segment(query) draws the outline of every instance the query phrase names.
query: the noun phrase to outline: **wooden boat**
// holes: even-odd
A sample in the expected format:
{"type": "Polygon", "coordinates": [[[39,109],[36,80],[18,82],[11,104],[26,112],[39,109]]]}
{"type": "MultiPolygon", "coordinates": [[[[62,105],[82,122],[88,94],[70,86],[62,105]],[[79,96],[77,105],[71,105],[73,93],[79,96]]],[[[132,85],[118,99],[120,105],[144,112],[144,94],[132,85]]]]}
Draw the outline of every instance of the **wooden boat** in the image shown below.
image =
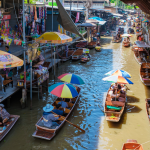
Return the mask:
{"type": "Polygon", "coordinates": [[[95,49],[98,53],[99,52],[101,51],[101,47],[100,46],[96,46],[95,49]]]}
{"type": "Polygon", "coordinates": [[[85,63],[89,61],[90,61],[91,55],[89,53],[89,56],[85,56],[85,54],[80,60],[81,63],[85,63]]]}
{"type": "MultiPolygon", "coordinates": [[[[66,115],[64,120],[61,120],[61,124],[57,127],[55,129],[45,128],[47,127],[42,127],[38,125],[42,120],[43,119],[41,116],[40,120],[36,123],[36,130],[33,134],[32,136],[38,138],[44,139],[47,140],[51,140],[58,132],[62,127],[64,125],[65,121],[70,115],[74,108],[76,104],[79,99],[79,94],[77,97],[72,99],[73,102],[74,100],[74,104],[70,103],[67,104],[69,105],[71,109],[66,109],[65,107],[65,113],[67,113],[67,115],[66,115]]],[[[60,102],[60,98],[55,99],[57,100],[52,104],[54,106],[60,102]]],[[[77,92],[80,94],[81,89],[78,87],[77,88],[77,92]]]]}
{"type": "Polygon", "coordinates": [[[92,41],[88,43],[87,47],[90,49],[97,47],[96,46],[96,42],[92,41]]]}
{"type": "Polygon", "coordinates": [[[72,56],[72,60],[79,60],[81,57],[83,53],[83,48],[80,48],[78,49],[74,52],[72,56]]]}
{"type": "Polygon", "coordinates": [[[127,142],[123,144],[122,150],[144,150],[141,144],[138,144],[136,140],[127,140],[127,142]]]}
{"type": "Polygon", "coordinates": [[[123,46],[125,47],[129,47],[130,46],[130,42],[129,42],[124,43],[123,41],[123,46]]]}
{"type": "Polygon", "coordinates": [[[76,43],[76,48],[85,48],[87,45],[87,41],[83,41],[79,42],[77,45],[76,43]]]}
{"type": "Polygon", "coordinates": [[[112,43],[120,43],[122,41],[122,37],[121,36],[119,40],[113,39],[112,38],[112,43]]]}
{"type": "Polygon", "coordinates": [[[149,121],[150,123],[150,98],[148,98],[144,101],[146,101],[146,113],[149,121]]]}
{"type": "Polygon", "coordinates": [[[3,128],[4,127],[0,126],[0,141],[2,141],[2,140],[8,133],[13,127],[19,118],[21,116],[15,115],[10,115],[10,119],[5,123],[7,125],[5,130],[4,131],[2,130],[3,128]]]}
{"type": "Polygon", "coordinates": [[[108,121],[115,122],[119,122],[124,110],[125,106],[126,94],[126,90],[125,93],[125,99],[124,97],[122,101],[113,101],[112,102],[111,97],[109,93],[109,92],[111,89],[111,87],[110,87],[107,93],[105,103],[104,111],[106,120],[108,121]]]}
{"type": "Polygon", "coordinates": [[[143,63],[141,64],[140,73],[140,78],[144,85],[149,86],[150,86],[150,63],[143,63]]]}
{"type": "Polygon", "coordinates": [[[60,58],[62,59],[60,60],[64,62],[67,61],[71,59],[73,54],[76,50],[75,48],[69,48],[68,51],[68,56],[66,58],[66,51],[64,52],[60,58]]]}

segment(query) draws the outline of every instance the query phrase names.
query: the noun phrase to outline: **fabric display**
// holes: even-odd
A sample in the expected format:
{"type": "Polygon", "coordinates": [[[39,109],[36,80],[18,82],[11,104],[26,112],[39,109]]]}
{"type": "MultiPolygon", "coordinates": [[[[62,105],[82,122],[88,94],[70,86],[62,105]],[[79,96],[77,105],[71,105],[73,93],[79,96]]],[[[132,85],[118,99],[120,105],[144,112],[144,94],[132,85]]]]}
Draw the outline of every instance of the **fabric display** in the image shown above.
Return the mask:
{"type": "Polygon", "coordinates": [[[45,30],[45,23],[46,25],[45,19],[47,19],[47,7],[28,6],[26,12],[25,16],[26,20],[26,24],[25,28],[26,30],[26,35],[27,35],[31,36],[29,35],[42,34],[44,31],[45,33],[46,28],[45,30]]]}

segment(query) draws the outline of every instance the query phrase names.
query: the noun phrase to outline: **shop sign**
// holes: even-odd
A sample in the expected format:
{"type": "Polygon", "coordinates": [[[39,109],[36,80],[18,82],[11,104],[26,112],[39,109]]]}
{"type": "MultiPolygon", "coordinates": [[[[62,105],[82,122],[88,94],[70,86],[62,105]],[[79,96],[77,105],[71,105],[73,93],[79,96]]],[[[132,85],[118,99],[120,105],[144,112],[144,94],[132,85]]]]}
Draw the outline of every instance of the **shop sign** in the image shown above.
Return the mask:
{"type": "Polygon", "coordinates": [[[6,20],[11,19],[11,15],[4,15],[3,18],[3,20],[6,20]]]}

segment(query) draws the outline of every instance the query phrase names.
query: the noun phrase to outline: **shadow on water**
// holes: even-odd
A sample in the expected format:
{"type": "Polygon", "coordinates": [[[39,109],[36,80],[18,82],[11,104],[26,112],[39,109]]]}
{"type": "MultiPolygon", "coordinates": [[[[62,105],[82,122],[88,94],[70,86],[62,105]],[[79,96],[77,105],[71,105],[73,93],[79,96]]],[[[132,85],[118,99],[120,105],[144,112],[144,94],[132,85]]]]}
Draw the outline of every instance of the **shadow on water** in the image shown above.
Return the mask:
{"type": "Polygon", "coordinates": [[[101,37],[101,43],[103,43],[102,47],[105,45],[110,43],[112,39],[111,37],[101,37]]]}
{"type": "Polygon", "coordinates": [[[140,102],[140,99],[134,96],[127,96],[127,103],[135,103],[140,102]]]}
{"type": "Polygon", "coordinates": [[[138,113],[142,110],[139,106],[130,104],[127,104],[126,107],[126,112],[129,113],[138,113]]]}

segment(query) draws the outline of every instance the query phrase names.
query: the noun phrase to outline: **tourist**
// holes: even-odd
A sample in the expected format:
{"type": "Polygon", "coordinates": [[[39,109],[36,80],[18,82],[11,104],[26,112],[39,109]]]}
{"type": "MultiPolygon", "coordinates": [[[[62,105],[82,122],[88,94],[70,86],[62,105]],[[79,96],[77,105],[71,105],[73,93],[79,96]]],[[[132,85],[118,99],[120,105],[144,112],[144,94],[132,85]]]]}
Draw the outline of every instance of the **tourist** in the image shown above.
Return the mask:
{"type": "Polygon", "coordinates": [[[64,115],[64,111],[62,109],[61,104],[58,104],[56,105],[54,110],[52,110],[53,112],[59,115],[64,115]]]}
{"type": "Polygon", "coordinates": [[[66,103],[64,98],[63,100],[62,98],[62,101],[58,103],[59,105],[60,103],[61,107],[66,108],[68,107],[67,101],[66,103]]]}
{"type": "Polygon", "coordinates": [[[49,104],[48,104],[44,107],[43,108],[43,112],[44,110],[43,115],[43,122],[42,120],[43,126],[50,128],[52,128],[54,126],[55,127],[60,125],[55,121],[59,121],[57,120],[62,116],[56,117],[55,117],[53,113],[51,111],[53,108],[53,106],[49,104]]]}
{"type": "Polygon", "coordinates": [[[118,99],[120,95],[121,94],[117,94],[117,89],[113,89],[113,93],[111,95],[112,101],[118,101],[118,99]]]}
{"type": "Polygon", "coordinates": [[[10,114],[5,110],[7,109],[5,109],[3,104],[0,104],[0,125],[4,125],[4,122],[5,124],[8,120],[10,116],[10,114]]]}

